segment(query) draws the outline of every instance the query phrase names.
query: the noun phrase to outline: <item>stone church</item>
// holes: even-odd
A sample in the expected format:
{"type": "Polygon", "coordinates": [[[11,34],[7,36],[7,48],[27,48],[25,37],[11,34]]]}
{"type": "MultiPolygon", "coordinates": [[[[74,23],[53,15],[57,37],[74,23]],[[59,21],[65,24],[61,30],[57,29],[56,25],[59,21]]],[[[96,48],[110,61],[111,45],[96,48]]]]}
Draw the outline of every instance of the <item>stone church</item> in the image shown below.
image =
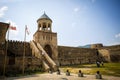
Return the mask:
{"type": "Polygon", "coordinates": [[[6,73],[12,71],[16,71],[21,72],[24,65],[24,70],[37,70],[40,68],[41,68],[45,71],[49,70],[51,69],[55,71],[59,66],[72,65],[88,63],[91,64],[97,62],[95,61],[113,62],[120,62],[120,45],[106,46],[101,45],[103,44],[93,44],[92,43],[91,48],[70,47],[68,46],[59,46],[57,42],[57,33],[53,32],[52,31],[52,19],[50,19],[45,13],[37,20],[38,28],[36,32],[35,32],[33,36],[33,40],[29,42],[16,41],[12,40],[6,40],[6,32],[8,31],[9,25],[8,23],[0,22],[0,73],[1,75],[4,71],[4,69],[6,73]]]}

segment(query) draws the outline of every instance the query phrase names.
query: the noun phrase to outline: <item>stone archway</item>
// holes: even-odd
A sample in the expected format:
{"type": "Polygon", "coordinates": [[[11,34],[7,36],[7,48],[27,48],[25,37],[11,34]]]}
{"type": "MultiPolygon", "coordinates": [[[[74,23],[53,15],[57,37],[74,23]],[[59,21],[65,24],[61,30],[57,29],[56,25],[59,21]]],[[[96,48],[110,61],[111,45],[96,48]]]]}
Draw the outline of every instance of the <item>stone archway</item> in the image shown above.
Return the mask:
{"type": "Polygon", "coordinates": [[[52,50],[50,46],[51,45],[45,45],[44,49],[47,53],[49,56],[50,57],[52,58],[52,50]]]}

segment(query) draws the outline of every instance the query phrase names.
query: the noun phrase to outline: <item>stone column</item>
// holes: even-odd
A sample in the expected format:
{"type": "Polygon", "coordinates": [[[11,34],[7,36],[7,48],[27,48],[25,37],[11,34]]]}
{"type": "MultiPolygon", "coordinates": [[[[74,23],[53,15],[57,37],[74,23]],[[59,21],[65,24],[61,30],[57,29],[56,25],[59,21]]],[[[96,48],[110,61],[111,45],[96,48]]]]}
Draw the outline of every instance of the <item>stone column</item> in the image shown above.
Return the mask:
{"type": "Polygon", "coordinates": [[[41,29],[43,32],[43,23],[41,23],[41,29]]]}
{"type": "Polygon", "coordinates": [[[51,29],[52,25],[51,23],[50,26],[50,30],[52,33],[52,27],[51,29]]]}
{"type": "Polygon", "coordinates": [[[48,23],[46,23],[46,27],[47,29],[46,30],[48,31],[48,23]]]}

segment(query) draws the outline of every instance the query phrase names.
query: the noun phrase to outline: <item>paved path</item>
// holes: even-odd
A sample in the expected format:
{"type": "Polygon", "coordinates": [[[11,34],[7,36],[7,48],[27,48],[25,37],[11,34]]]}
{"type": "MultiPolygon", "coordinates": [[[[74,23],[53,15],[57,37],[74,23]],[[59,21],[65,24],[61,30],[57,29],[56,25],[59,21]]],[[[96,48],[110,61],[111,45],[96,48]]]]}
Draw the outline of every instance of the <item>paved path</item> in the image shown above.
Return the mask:
{"type": "MultiPolygon", "coordinates": [[[[95,75],[84,75],[84,77],[78,77],[77,74],[71,74],[71,76],[66,76],[65,73],[61,73],[61,75],[57,75],[56,73],[48,74],[50,73],[46,73],[42,74],[38,74],[25,76],[17,77],[6,78],[5,80],[120,80],[120,77],[108,76],[103,76],[105,75],[101,76],[104,78],[102,79],[95,79],[95,75]]],[[[1,79],[0,78],[0,80],[1,80],[1,79]]]]}

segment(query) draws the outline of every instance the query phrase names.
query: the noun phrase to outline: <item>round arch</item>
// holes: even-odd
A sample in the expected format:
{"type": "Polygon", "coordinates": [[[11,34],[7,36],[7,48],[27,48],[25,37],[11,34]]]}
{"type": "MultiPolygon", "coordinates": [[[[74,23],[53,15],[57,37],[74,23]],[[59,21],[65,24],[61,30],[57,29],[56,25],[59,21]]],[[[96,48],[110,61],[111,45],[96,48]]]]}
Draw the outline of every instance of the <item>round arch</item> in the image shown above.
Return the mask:
{"type": "Polygon", "coordinates": [[[51,45],[45,45],[44,50],[47,52],[48,56],[52,58],[52,50],[50,46],[51,45]]]}

